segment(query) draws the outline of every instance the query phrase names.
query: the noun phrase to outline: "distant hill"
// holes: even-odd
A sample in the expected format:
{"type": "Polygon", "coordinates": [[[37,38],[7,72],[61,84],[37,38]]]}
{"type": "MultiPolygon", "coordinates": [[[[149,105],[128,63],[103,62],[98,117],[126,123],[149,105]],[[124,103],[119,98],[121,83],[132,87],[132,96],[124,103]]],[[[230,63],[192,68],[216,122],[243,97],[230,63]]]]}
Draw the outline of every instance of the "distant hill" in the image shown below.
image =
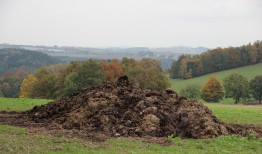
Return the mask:
{"type": "Polygon", "coordinates": [[[223,79],[231,74],[235,73],[240,74],[247,78],[249,81],[257,75],[262,75],[262,63],[261,63],[259,64],[258,64],[242,67],[237,68],[233,69],[229,69],[229,70],[212,73],[205,75],[197,77],[190,79],[182,80],[184,79],[170,79],[171,85],[172,88],[179,92],[182,88],[189,84],[197,84],[201,86],[202,87],[208,79],[209,77],[214,76],[222,83],[223,83],[223,79]]]}
{"type": "Polygon", "coordinates": [[[191,54],[199,54],[207,51],[208,50],[210,49],[203,47],[199,47],[193,48],[195,47],[181,46],[173,46],[175,47],[171,47],[163,48],[165,47],[159,48],[151,48],[150,51],[155,52],[169,52],[176,53],[191,54]]]}
{"type": "Polygon", "coordinates": [[[187,54],[199,54],[203,52],[205,52],[210,49],[209,48],[203,47],[196,47],[182,46],[162,47],[157,48],[139,47],[104,47],[106,48],[100,47],[102,48],[84,47],[64,46],[42,46],[22,45],[4,44],[0,44],[0,49],[5,48],[10,48],[23,49],[37,51],[50,54],[55,54],[53,55],[60,53],[80,54],[78,53],[87,54],[109,54],[124,53],[128,55],[129,54],[134,54],[142,52],[164,53],[177,53],[182,54],[180,53],[187,54]]]}
{"type": "Polygon", "coordinates": [[[121,59],[124,57],[133,58],[137,60],[144,58],[149,58],[158,60],[162,63],[162,68],[166,69],[170,68],[173,61],[178,59],[181,55],[186,54],[199,54],[208,50],[208,48],[202,47],[195,47],[197,48],[185,46],[161,47],[157,48],[139,47],[106,47],[102,48],[85,47],[63,46],[42,46],[22,45],[0,44],[0,48],[12,48],[30,50],[45,53],[60,60],[65,62],[74,61],[78,61],[92,58],[93,59],[102,59],[106,60],[111,59],[121,59]]]}
{"type": "Polygon", "coordinates": [[[17,69],[21,69],[28,72],[31,72],[41,67],[42,66],[46,66],[51,64],[55,64],[59,62],[57,59],[40,52],[31,51],[29,50],[9,48],[3,48],[5,49],[0,49],[0,76],[1,76],[6,72],[13,72],[17,70],[17,69]]]}

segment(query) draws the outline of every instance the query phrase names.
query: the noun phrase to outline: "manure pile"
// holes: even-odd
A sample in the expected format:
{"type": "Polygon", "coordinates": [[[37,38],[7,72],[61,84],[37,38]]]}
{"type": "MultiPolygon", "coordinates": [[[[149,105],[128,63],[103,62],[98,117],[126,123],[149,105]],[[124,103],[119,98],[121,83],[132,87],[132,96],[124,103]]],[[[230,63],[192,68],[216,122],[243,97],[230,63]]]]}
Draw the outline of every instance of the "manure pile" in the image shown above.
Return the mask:
{"type": "MultiPolygon", "coordinates": [[[[142,137],[150,136],[153,137],[166,137],[172,134],[184,138],[209,138],[221,135],[226,135],[234,133],[243,134],[242,130],[236,129],[232,126],[221,122],[215,117],[207,107],[196,101],[187,99],[183,97],[179,97],[175,92],[169,89],[162,92],[147,90],[143,90],[137,85],[131,84],[126,76],[124,76],[119,78],[115,84],[107,83],[100,86],[95,86],[81,91],[71,96],[64,99],[52,102],[46,105],[38,106],[26,112],[27,117],[31,120],[37,123],[43,123],[50,129],[58,129],[77,130],[88,133],[101,133],[107,136],[142,137]]],[[[250,130],[245,130],[245,132],[252,133],[252,129],[250,130]]]]}

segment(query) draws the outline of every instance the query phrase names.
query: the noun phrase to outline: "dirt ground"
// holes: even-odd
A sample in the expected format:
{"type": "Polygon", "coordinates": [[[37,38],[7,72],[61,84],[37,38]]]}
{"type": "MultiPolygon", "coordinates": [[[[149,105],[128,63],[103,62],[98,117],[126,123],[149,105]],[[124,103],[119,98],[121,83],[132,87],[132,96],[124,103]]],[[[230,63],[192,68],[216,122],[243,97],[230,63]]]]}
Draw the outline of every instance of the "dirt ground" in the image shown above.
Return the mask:
{"type": "Polygon", "coordinates": [[[102,85],[85,89],[71,96],[64,99],[52,102],[46,105],[37,106],[30,110],[25,112],[0,112],[0,124],[7,124],[24,127],[28,128],[29,132],[36,133],[44,133],[59,136],[63,135],[72,136],[76,135],[82,138],[87,138],[98,141],[103,141],[110,137],[122,137],[143,138],[153,142],[159,142],[164,145],[169,143],[166,139],[169,134],[183,138],[192,138],[196,139],[203,138],[212,138],[221,135],[226,135],[237,134],[241,136],[246,136],[250,134],[255,134],[259,137],[262,137],[262,128],[250,125],[232,125],[224,123],[217,119],[207,107],[200,103],[194,100],[187,100],[186,98],[178,96],[173,90],[169,89],[161,92],[148,90],[142,90],[139,85],[131,84],[126,76],[122,76],[116,83],[106,83],[102,85]]]}

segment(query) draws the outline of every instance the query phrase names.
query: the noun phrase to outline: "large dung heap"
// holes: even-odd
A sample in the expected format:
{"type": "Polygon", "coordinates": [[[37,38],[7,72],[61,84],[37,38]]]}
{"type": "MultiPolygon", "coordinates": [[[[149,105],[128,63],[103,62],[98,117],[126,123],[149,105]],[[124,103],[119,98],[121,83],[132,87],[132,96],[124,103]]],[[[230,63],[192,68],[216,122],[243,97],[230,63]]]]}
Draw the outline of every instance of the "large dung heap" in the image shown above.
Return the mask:
{"type": "Polygon", "coordinates": [[[219,121],[211,112],[207,107],[196,101],[187,99],[183,97],[179,97],[175,92],[169,89],[162,92],[147,90],[143,90],[137,85],[131,84],[126,76],[124,76],[119,78],[115,84],[108,83],[83,90],[67,98],[49,103],[50,104],[35,107],[26,113],[29,119],[33,120],[34,122],[46,124],[48,128],[57,129],[68,129],[81,130],[82,132],[93,133],[102,133],[108,136],[123,136],[142,137],[146,136],[161,137],[165,137],[171,134],[185,138],[204,138],[215,137],[221,135],[231,134],[234,129],[219,121]]]}

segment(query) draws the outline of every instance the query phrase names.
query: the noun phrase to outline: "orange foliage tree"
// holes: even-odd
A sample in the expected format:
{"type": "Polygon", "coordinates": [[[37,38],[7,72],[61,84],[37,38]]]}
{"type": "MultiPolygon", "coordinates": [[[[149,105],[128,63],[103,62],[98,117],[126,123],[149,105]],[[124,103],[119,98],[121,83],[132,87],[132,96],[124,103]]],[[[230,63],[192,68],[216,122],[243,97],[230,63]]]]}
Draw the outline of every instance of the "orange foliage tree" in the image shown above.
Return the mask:
{"type": "Polygon", "coordinates": [[[115,60],[113,60],[109,62],[101,61],[101,63],[103,67],[105,76],[108,81],[115,82],[122,74],[123,76],[123,70],[120,62],[119,61],[114,59],[115,60]]]}
{"type": "Polygon", "coordinates": [[[223,88],[220,83],[219,80],[215,79],[217,78],[213,76],[211,77],[210,77],[204,86],[202,90],[201,97],[201,98],[207,102],[218,102],[222,100],[224,96],[223,88]]]}

